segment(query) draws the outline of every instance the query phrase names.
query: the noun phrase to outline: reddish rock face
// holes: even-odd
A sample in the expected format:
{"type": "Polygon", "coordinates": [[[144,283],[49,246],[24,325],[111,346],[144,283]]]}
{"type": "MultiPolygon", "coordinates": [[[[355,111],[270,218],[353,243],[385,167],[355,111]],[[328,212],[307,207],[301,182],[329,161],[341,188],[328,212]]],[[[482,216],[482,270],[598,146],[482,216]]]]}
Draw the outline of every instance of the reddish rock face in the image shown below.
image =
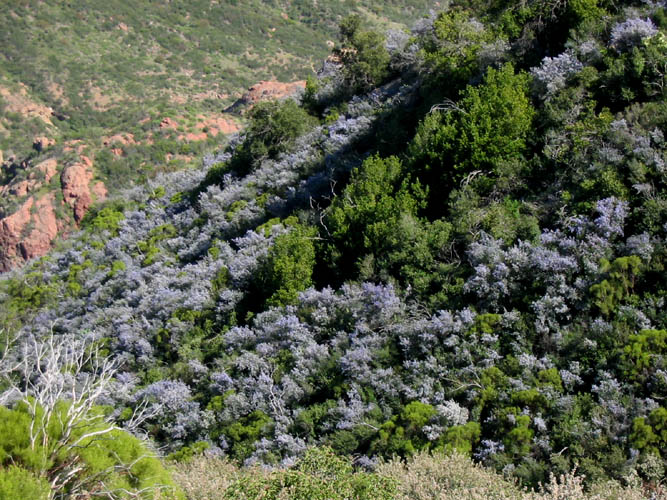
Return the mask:
{"type": "MultiPolygon", "coordinates": [[[[0,220],[0,273],[21,265],[27,260],[44,255],[48,252],[54,239],[71,225],[73,219],[58,220],[55,209],[55,193],[49,193],[37,199],[33,196],[29,196],[15,213],[0,220]]],[[[96,182],[91,189],[90,184],[93,178],[93,163],[89,157],[81,155],[80,161],[65,168],[61,175],[61,185],[65,203],[72,207],[74,219],[77,223],[82,219],[94,200],[101,201],[107,197],[107,189],[101,181],[96,182]]],[[[27,179],[15,183],[0,187],[0,196],[13,196],[22,197],[37,191],[42,186],[48,183],[58,172],[57,159],[50,158],[32,167],[27,179]]]]}
{"type": "Polygon", "coordinates": [[[225,110],[227,112],[243,112],[249,110],[258,102],[267,100],[280,99],[295,95],[305,89],[306,81],[299,81],[288,83],[269,81],[262,81],[250,87],[246,93],[230,107],[225,110]]]}
{"type": "Polygon", "coordinates": [[[30,211],[34,203],[34,199],[31,196],[15,213],[0,220],[0,245],[4,250],[0,258],[0,271],[7,271],[13,268],[23,260],[20,251],[19,244],[21,240],[23,229],[28,225],[31,216],[30,211]]]}
{"type": "Polygon", "coordinates": [[[51,193],[44,196],[35,202],[33,197],[28,198],[17,212],[5,218],[0,220],[0,265],[0,271],[7,271],[21,264],[26,260],[46,254],[51,247],[51,243],[58,233],[59,228],[54,207],[55,194],[51,193]]]}
{"type": "Polygon", "coordinates": [[[33,148],[39,152],[43,151],[51,146],[55,145],[56,141],[50,138],[42,136],[43,137],[35,137],[33,141],[33,148]]]}
{"type": "Polygon", "coordinates": [[[98,181],[93,185],[92,192],[95,197],[95,201],[99,202],[105,200],[108,194],[108,190],[102,181],[98,181]]]}
{"type": "Polygon", "coordinates": [[[298,81],[290,83],[286,83],[267,81],[262,81],[257,84],[249,88],[248,92],[242,98],[249,103],[254,104],[260,101],[274,99],[279,99],[293,95],[301,90],[305,89],[306,83],[305,81],[298,81]]]}
{"type": "Polygon", "coordinates": [[[81,156],[81,162],[70,165],[64,169],[61,178],[62,190],[65,202],[73,208],[74,218],[77,223],[81,220],[92,203],[92,199],[89,184],[93,177],[92,162],[87,156],[81,156]]]}
{"type": "Polygon", "coordinates": [[[174,120],[168,117],[165,117],[161,122],[159,126],[160,128],[165,129],[174,129],[178,127],[178,123],[174,120]]]}
{"type": "Polygon", "coordinates": [[[207,129],[207,134],[215,138],[219,133],[224,134],[230,134],[238,132],[240,130],[240,126],[233,120],[221,117],[213,117],[207,118],[203,116],[199,116],[203,121],[199,122],[196,126],[199,130],[207,129]]]}
{"type": "Polygon", "coordinates": [[[27,260],[44,255],[49,251],[52,242],[58,234],[59,230],[56,214],[54,208],[55,194],[51,193],[37,200],[35,212],[32,216],[33,228],[29,234],[19,245],[23,259],[27,260]]]}
{"type": "Polygon", "coordinates": [[[25,196],[28,192],[33,191],[35,187],[35,183],[28,180],[24,180],[17,183],[13,185],[9,186],[9,194],[19,197],[25,196]]]}
{"type": "MultiPolygon", "coordinates": [[[[43,173],[44,177],[44,184],[48,184],[52,178],[56,175],[57,171],[57,161],[54,157],[41,162],[35,166],[35,169],[43,173]]],[[[34,178],[32,173],[29,178],[34,178]]]]}
{"type": "Polygon", "coordinates": [[[30,168],[30,172],[27,179],[18,181],[14,181],[6,185],[0,187],[0,196],[9,196],[22,197],[41,188],[44,184],[48,184],[51,179],[57,172],[57,160],[52,158],[46,160],[31,168],[27,164],[25,168],[30,168]]]}

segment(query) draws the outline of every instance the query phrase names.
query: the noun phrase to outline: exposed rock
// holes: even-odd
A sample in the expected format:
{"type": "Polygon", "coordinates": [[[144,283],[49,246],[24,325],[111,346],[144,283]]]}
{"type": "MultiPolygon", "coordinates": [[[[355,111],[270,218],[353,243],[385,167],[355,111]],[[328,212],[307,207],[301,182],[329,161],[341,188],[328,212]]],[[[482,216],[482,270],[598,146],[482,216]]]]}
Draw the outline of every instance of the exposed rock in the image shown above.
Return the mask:
{"type": "Polygon", "coordinates": [[[0,271],[4,272],[20,265],[25,261],[46,254],[49,250],[60,229],[58,224],[54,207],[55,194],[51,193],[44,196],[35,202],[33,197],[28,198],[19,209],[13,214],[0,220],[0,271]],[[26,235],[26,231],[31,231],[26,235]]]}
{"type": "Polygon", "coordinates": [[[25,196],[29,192],[34,190],[36,183],[35,181],[24,180],[9,186],[8,187],[9,194],[14,196],[19,197],[25,196]]]}
{"type": "Polygon", "coordinates": [[[0,94],[5,104],[5,111],[19,114],[25,118],[30,118],[35,117],[41,120],[48,125],[52,125],[51,118],[54,112],[52,108],[36,102],[31,99],[28,95],[28,91],[26,85],[20,84],[17,92],[5,87],[0,86],[0,94]]]}
{"type": "Polygon", "coordinates": [[[44,255],[48,252],[54,239],[58,236],[59,229],[54,206],[55,195],[52,192],[37,201],[35,210],[31,221],[33,225],[33,229],[27,237],[19,245],[23,259],[27,260],[44,255]]]}
{"type": "Polygon", "coordinates": [[[66,142],[65,141],[65,145],[63,149],[63,152],[69,152],[76,151],[80,155],[85,148],[86,147],[81,140],[71,140],[66,142]]]}
{"type": "Polygon", "coordinates": [[[238,132],[241,128],[237,122],[231,119],[220,117],[213,117],[207,118],[201,114],[198,118],[203,120],[196,125],[197,128],[202,130],[206,129],[208,135],[215,137],[220,133],[226,135],[238,132]]]}
{"type": "Polygon", "coordinates": [[[87,156],[81,156],[81,162],[72,164],[64,169],[61,176],[62,192],[66,203],[73,208],[74,218],[77,223],[81,220],[92,203],[92,199],[89,184],[93,177],[92,161],[87,156]]]}
{"type": "Polygon", "coordinates": [[[108,137],[103,137],[102,140],[104,146],[110,146],[115,144],[128,145],[136,145],[137,143],[135,139],[133,134],[129,133],[121,133],[108,137]]]}
{"type": "Polygon", "coordinates": [[[33,141],[33,147],[36,151],[40,152],[55,144],[56,143],[55,139],[50,138],[43,136],[39,137],[35,137],[33,141]]]}
{"type": "Polygon", "coordinates": [[[121,22],[117,25],[117,28],[125,32],[127,32],[129,28],[128,27],[125,23],[121,22]]]}
{"type": "Polygon", "coordinates": [[[7,271],[20,264],[23,260],[19,246],[23,230],[29,223],[31,216],[30,211],[34,203],[34,199],[31,196],[15,213],[0,220],[0,271],[7,271]]]}
{"type": "Polygon", "coordinates": [[[180,140],[184,140],[188,142],[202,141],[207,140],[208,136],[206,132],[202,132],[197,134],[193,133],[188,133],[184,135],[179,135],[178,139],[180,140]]]}
{"type": "MultiPolygon", "coordinates": [[[[54,157],[41,162],[34,167],[35,169],[40,171],[44,176],[44,183],[48,184],[52,178],[56,175],[57,171],[57,161],[54,157]]],[[[29,177],[34,179],[34,175],[32,172],[29,177]]]]}
{"type": "Polygon", "coordinates": [[[167,117],[163,119],[159,125],[160,129],[174,129],[178,127],[178,123],[174,120],[168,117],[167,117]]]}
{"type": "Polygon", "coordinates": [[[23,197],[29,193],[37,190],[45,184],[48,184],[49,182],[57,172],[57,160],[53,158],[44,161],[33,167],[31,167],[27,179],[17,180],[0,187],[0,196],[10,196],[23,197]]]}
{"type": "Polygon", "coordinates": [[[285,83],[272,81],[262,81],[250,87],[246,93],[232,105],[225,110],[225,112],[244,112],[250,109],[257,103],[261,101],[279,99],[294,96],[299,94],[305,89],[306,81],[298,81],[289,83],[285,83]]]}
{"type": "Polygon", "coordinates": [[[99,181],[94,184],[92,188],[92,192],[95,197],[95,201],[99,202],[100,201],[105,200],[108,194],[108,190],[102,181],[99,181]]]}

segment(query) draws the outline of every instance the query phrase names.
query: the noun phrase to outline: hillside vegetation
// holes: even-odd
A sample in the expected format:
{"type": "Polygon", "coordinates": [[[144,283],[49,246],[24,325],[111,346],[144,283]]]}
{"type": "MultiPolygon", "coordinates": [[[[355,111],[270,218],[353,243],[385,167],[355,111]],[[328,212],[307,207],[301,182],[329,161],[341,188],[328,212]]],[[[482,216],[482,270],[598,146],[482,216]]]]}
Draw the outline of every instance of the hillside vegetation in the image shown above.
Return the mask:
{"type": "MultiPolygon", "coordinates": [[[[335,40],[338,21],[350,13],[361,12],[378,23],[410,22],[428,8],[429,2],[422,0],[386,2],[282,2],[275,0],[223,1],[187,1],[155,2],[140,0],[135,2],[88,0],[74,4],[50,0],[37,2],[27,1],[4,2],[0,9],[0,39],[2,46],[0,77],[6,86],[24,85],[39,103],[53,108],[56,118],[51,119],[65,137],[101,137],[99,128],[115,132],[140,133],[137,123],[148,115],[191,114],[220,111],[246,88],[260,80],[273,79],[284,81],[305,79],[328,53],[327,40],[335,40]]],[[[23,120],[5,109],[1,116],[5,130],[0,149],[23,153],[32,146],[31,137],[50,129],[38,120],[23,120]]]]}
{"type": "Polygon", "coordinates": [[[112,1],[91,0],[72,2],[49,0],[0,3],[0,222],[0,244],[0,271],[5,271],[46,252],[55,236],[69,233],[92,204],[121,188],[126,188],[161,173],[187,167],[194,159],[224,143],[226,136],[238,131],[245,121],[237,114],[222,114],[249,86],[261,80],[303,81],[326,56],[337,33],[337,23],[346,15],[356,12],[376,25],[399,27],[416,19],[430,4],[425,0],[341,2],[214,1],[112,1]],[[76,184],[74,193],[66,184],[76,184]]]}
{"type": "MultiPolygon", "coordinates": [[[[0,280],[0,315],[8,345],[4,366],[23,365],[43,342],[84,342],[114,363],[114,375],[96,400],[108,410],[108,420],[159,445],[191,498],[209,498],[212,490],[224,488],[226,498],[319,498],[451,498],[663,498],[667,454],[666,175],[665,167],[667,14],[662,3],[595,0],[532,2],[460,0],[418,21],[411,32],[379,32],[356,15],[342,19],[335,51],[300,99],[257,104],[248,115],[248,127],[222,150],[204,157],[200,167],[161,174],[88,212],[77,235],[48,255],[0,280]],[[263,475],[237,466],[280,468],[263,475]],[[210,480],[190,483],[199,466],[210,480]]],[[[43,377],[5,368],[5,403],[12,411],[29,401],[43,377]]],[[[97,374],[83,363],[78,373],[62,369],[71,382],[97,374]]]]}

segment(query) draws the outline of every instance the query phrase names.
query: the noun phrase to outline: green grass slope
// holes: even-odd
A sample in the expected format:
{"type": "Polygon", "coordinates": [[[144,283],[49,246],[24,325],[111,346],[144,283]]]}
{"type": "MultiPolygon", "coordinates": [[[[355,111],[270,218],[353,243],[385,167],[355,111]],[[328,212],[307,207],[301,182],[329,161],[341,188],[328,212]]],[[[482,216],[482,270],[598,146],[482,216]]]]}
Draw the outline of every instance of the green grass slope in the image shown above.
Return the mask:
{"type": "MultiPolygon", "coordinates": [[[[109,192],[152,178],[157,173],[183,168],[200,155],[219,146],[226,135],[242,128],[244,119],[221,114],[250,85],[261,80],[293,81],[306,79],[327,55],[337,35],[339,21],[348,14],[356,11],[375,25],[401,27],[423,14],[432,2],[425,0],[336,2],[252,0],[248,1],[179,0],[170,2],[103,0],[68,2],[48,0],[0,2],[0,165],[0,220],[23,210],[27,214],[30,197],[54,208],[57,221],[50,223],[50,229],[36,217],[23,216],[20,223],[12,223],[14,230],[0,234],[0,268],[14,266],[22,252],[26,258],[44,253],[21,249],[36,224],[39,233],[53,235],[55,223],[60,234],[81,216],[64,205],[68,189],[61,180],[64,171],[72,165],[92,163],[89,179],[80,181],[85,199],[86,184],[90,186],[92,202],[104,197],[95,195],[92,186],[104,184],[109,192]],[[55,174],[46,177],[34,167],[54,158],[57,162],[55,174]],[[55,201],[43,197],[53,194],[55,201]]],[[[45,248],[50,242],[29,241],[27,246],[45,248]]]]}

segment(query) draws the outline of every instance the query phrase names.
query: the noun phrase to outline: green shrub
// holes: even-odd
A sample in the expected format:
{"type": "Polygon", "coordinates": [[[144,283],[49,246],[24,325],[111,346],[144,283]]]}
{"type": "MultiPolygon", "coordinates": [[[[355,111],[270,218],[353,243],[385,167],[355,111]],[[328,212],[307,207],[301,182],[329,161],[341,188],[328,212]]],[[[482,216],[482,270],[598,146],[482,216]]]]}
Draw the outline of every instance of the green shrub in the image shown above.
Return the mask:
{"type": "Polygon", "coordinates": [[[355,472],[350,459],[336,456],[330,448],[311,448],[293,469],[274,471],[267,475],[252,473],[247,473],[229,487],[221,498],[228,500],[251,500],[255,499],[270,500],[288,499],[293,500],[394,500],[396,492],[396,481],[381,475],[363,472],[355,472]]]}
{"type": "Polygon", "coordinates": [[[111,428],[104,420],[102,408],[95,408],[79,422],[72,422],[72,417],[68,412],[70,403],[58,402],[52,412],[45,412],[42,407],[36,406],[33,414],[33,404],[20,403],[13,409],[0,407],[0,464],[4,469],[0,469],[0,491],[19,491],[34,492],[36,496],[4,496],[0,498],[38,498],[45,491],[57,497],[83,499],[102,491],[109,491],[107,497],[112,499],[135,498],[153,499],[159,490],[163,498],[181,499],[182,496],[157,458],[139,440],[123,430],[111,428]]]}
{"type": "Polygon", "coordinates": [[[16,499],[45,500],[49,497],[50,489],[48,482],[43,478],[37,477],[29,471],[13,465],[8,466],[10,467],[0,469],[0,498],[9,500],[16,499]]]}
{"type": "Polygon", "coordinates": [[[245,132],[245,138],[241,145],[236,149],[230,163],[231,168],[235,171],[242,174],[248,173],[258,166],[264,158],[273,158],[291,148],[296,138],[303,134],[316,124],[316,120],[312,117],[292,99],[281,101],[268,101],[257,103],[250,113],[250,122],[245,132]]]}
{"type": "Polygon", "coordinates": [[[340,25],[340,35],[342,47],[336,51],[344,66],[345,84],[351,94],[367,91],[382,83],[389,73],[390,56],[385,46],[385,37],[378,32],[361,29],[361,18],[357,14],[345,18],[340,25]]]}
{"type": "Polygon", "coordinates": [[[97,232],[108,231],[113,237],[118,234],[120,222],[125,218],[123,211],[125,207],[122,202],[118,202],[99,209],[91,209],[84,217],[81,224],[83,228],[87,228],[92,232],[97,232]]]}

